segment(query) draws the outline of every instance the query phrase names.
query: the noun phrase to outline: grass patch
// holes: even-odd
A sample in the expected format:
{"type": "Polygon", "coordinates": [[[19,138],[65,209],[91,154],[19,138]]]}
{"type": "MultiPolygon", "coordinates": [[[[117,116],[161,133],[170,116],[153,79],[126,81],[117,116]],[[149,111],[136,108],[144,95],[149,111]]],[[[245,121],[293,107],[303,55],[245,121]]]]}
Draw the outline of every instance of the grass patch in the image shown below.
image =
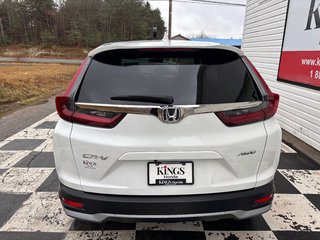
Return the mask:
{"type": "Polygon", "coordinates": [[[3,115],[3,113],[22,106],[41,103],[47,101],[48,97],[56,95],[64,91],[78,68],[78,66],[74,65],[50,64],[29,64],[15,63],[9,64],[0,64],[0,114],[3,115]]]}

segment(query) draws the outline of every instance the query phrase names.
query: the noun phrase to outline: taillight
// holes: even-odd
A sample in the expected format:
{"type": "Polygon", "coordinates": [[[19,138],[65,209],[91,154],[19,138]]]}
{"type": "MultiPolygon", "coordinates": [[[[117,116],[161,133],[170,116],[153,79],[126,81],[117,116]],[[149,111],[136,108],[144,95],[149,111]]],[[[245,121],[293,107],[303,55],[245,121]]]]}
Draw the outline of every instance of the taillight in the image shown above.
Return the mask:
{"type": "Polygon", "coordinates": [[[111,128],[115,127],[125,116],[125,114],[114,113],[106,112],[99,112],[98,114],[110,115],[108,116],[110,117],[105,117],[94,115],[97,111],[96,110],[94,114],[87,114],[79,112],[75,112],[72,116],[72,122],[80,123],[82,124],[100,127],[111,128]]]}
{"type": "Polygon", "coordinates": [[[254,112],[250,112],[249,109],[245,109],[247,110],[238,110],[222,112],[217,112],[216,114],[223,123],[228,126],[237,126],[247,124],[264,120],[264,113],[262,110],[258,110],[254,112]]]}
{"type": "Polygon", "coordinates": [[[63,96],[57,96],[56,99],[56,108],[59,116],[63,119],[70,122],[99,127],[112,128],[116,126],[125,116],[125,114],[114,113],[98,111],[86,111],[80,112],[76,110],[72,111],[68,109],[70,100],[69,97],[63,96]]]}
{"type": "Polygon", "coordinates": [[[250,61],[245,57],[243,57],[245,62],[247,63],[248,67],[252,69],[261,83],[262,86],[267,94],[267,99],[263,102],[261,106],[249,109],[233,110],[232,111],[218,112],[216,114],[223,123],[228,126],[237,126],[256,122],[265,120],[270,118],[276,114],[278,108],[280,95],[272,93],[268,86],[264,80],[261,75],[250,61]]]}
{"type": "Polygon", "coordinates": [[[237,126],[256,122],[265,120],[270,118],[276,114],[279,102],[279,95],[277,94],[272,94],[272,96],[268,97],[268,101],[263,102],[261,106],[254,108],[250,109],[232,110],[233,111],[217,112],[216,114],[223,123],[228,126],[237,126]]]}
{"type": "Polygon", "coordinates": [[[94,126],[98,127],[113,128],[124,118],[125,114],[114,113],[98,111],[91,111],[81,110],[76,108],[73,110],[70,109],[74,109],[70,105],[70,98],[69,96],[73,87],[73,86],[78,79],[80,74],[82,70],[86,64],[87,58],[81,65],[72,80],[64,94],[57,96],[55,100],[56,104],[56,109],[59,116],[63,119],[70,122],[79,123],[86,125],[94,126]]]}
{"type": "Polygon", "coordinates": [[[268,106],[265,108],[263,110],[265,114],[265,119],[266,119],[270,118],[276,114],[278,108],[280,97],[278,94],[272,93],[272,95],[268,97],[268,106]]]}
{"type": "Polygon", "coordinates": [[[63,119],[67,121],[71,121],[71,119],[73,112],[68,109],[69,101],[70,100],[69,97],[62,95],[55,97],[56,107],[56,109],[59,116],[63,119]]]}

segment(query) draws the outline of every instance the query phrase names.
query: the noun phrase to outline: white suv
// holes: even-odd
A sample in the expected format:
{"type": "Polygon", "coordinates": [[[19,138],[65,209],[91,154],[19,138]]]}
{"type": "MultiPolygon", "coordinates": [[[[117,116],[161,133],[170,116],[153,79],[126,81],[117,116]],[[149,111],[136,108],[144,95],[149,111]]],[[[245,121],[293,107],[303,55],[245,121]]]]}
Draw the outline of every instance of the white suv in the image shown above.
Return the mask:
{"type": "Polygon", "coordinates": [[[72,217],[89,221],[101,222],[111,218],[154,219],[216,219],[230,217],[238,219],[248,218],[265,212],[270,209],[274,191],[273,179],[279,161],[281,138],[281,129],[274,117],[279,103],[279,95],[272,93],[260,75],[241,50],[233,47],[209,43],[203,43],[188,41],[140,41],[105,44],[91,51],[64,94],[56,98],[57,112],[61,118],[56,126],[54,134],[54,157],[60,184],[59,196],[67,214],[72,217]]]}

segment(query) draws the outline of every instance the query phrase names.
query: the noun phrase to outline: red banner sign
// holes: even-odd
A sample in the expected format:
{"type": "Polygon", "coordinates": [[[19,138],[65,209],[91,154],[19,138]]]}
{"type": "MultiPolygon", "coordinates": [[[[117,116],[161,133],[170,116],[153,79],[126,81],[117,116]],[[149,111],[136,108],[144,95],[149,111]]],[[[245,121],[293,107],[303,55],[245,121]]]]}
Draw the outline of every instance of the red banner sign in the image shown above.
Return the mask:
{"type": "Polygon", "coordinates": [[[320,51],[284,51],[282,54],[281,63],[279,71],[279,78],[284,80],[288,80],[299,83],[320,87],[320,51]]]}
{"type": "Polygon", "coordinates": [[[285,34],[279,69],[278,79],[288,81],[299,84],[308,85],[316,88],[320,88],[320,0],[290,0],[289,4],[285,34]]]}

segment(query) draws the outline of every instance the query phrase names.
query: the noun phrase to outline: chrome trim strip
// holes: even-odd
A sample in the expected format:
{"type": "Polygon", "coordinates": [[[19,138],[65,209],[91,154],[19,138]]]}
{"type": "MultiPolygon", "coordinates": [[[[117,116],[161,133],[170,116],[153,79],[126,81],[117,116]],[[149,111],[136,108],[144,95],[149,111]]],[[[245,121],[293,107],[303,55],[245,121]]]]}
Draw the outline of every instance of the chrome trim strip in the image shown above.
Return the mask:
{"type": "MultiPolygon", "coordinates": [[[[168,109],[168,105],[163,106],[149,105],[123,105],[105,104],[91,103],[79,102],[74,103],[78,108],[87,110],[108,111],[112,112],[134,114],[153,115],[159,118],[163,122],[170,123],[166,121],[164,117],[166,113],[164,112],[168,109]]],[[[181,116],[178,121],[172,122],[171,123],[175,123],[180,121],[184,118],[190,115],[209,113],[234,110],[251,108],[256,107],[262,104],[262,101],[252,101],[250,102],[224,103],[220,104],[214,104],[192,105],[173,105],[172,108],[179,108],[181,111],[181,116]]]]}
{"type": "Polygon", "coordinates": [[[92,103],[76,102],[75,105],[81,109],[92,110],[102,111],[106,111],[122,113],[141,114],[149,115],[150,114],[152,109],[161,108],[158,106],[152,106],[132,105],[122,105],[104,104],[92,103]]]}

